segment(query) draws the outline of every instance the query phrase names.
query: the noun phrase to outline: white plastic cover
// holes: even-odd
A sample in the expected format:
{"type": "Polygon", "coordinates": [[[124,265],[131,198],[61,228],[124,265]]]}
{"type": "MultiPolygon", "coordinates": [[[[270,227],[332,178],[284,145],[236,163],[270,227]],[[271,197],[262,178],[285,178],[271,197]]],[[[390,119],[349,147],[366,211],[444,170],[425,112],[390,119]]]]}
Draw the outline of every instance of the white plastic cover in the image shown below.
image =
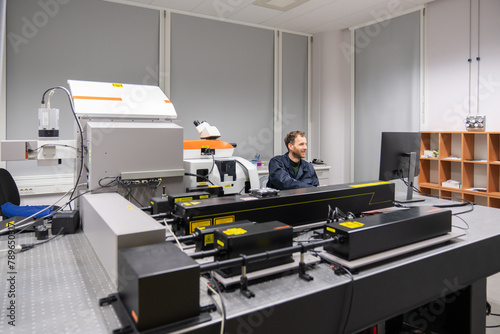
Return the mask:
{"type": "Polygon", "coordinates": [[[158,86],[97,82],[73,80],[67,80],[73,97],[75,111],[78,116],[82,116],[106,118],[149,119],[176,119],[177,115],[173,105],[168,98],[158,86]]]}

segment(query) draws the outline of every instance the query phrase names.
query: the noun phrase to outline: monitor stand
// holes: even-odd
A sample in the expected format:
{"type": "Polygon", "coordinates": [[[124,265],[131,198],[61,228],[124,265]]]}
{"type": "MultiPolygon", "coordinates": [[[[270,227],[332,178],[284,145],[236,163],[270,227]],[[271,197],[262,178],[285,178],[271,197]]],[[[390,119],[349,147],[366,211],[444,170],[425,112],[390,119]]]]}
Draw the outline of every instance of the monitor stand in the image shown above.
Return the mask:
{"type": "Polygon", "coordinates": [[[413,199],[413,187],[415,175],[416,159],[416,152],[411,152],[409,153],[410,157],[409,172],[408,178],[407,189],[407,193],[406,200],[399,200],[396,202],[403,203],[407,203],[422,202],[426,200],[424,199],[413,199]]]}

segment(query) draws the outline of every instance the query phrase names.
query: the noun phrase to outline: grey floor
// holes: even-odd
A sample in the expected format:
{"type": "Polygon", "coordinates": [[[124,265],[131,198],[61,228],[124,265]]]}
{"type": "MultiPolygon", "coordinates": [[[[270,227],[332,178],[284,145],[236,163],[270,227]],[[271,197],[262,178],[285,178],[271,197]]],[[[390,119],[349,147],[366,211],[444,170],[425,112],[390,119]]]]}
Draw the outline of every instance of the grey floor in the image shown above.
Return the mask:
{"type": "MultiPolygon", "coordinates": [[[[492,309],[492,313],[500,314],[500,273],[488,278],[487,283],[487,298],[490,304],[492,309]]],[[[500,316],[495,316],[491,315],[486,318],[487,326],[493,326],[500,325],[500,316]]],[[[489,334],[500,334],[500,327],[496,328],[487,328],[486,333],[489,334]]]]}

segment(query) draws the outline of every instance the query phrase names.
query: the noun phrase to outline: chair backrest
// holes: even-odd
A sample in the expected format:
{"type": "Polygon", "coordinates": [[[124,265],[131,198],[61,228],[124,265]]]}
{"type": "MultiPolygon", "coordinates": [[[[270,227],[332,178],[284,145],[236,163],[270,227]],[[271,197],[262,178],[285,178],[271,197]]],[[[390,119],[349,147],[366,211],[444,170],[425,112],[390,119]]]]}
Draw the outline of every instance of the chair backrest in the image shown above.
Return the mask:
{"type": "MultiPolygon", "coordinates": [[[[7,202],[11,202],[11,203],[16,205],[20,205],[20,198],[19,191],[15,182],[11,174],[6,169],[0,168],[0,206],[7,202]]],[[[1,208],[0,213],[1,215],[1,208]]]]}
{"type": "Polygon", "coordinates": [[[267,184],[269,176],[267,175],[265,175],[259,178],[260,188],[268,187],[267,186],[267,184]]]}

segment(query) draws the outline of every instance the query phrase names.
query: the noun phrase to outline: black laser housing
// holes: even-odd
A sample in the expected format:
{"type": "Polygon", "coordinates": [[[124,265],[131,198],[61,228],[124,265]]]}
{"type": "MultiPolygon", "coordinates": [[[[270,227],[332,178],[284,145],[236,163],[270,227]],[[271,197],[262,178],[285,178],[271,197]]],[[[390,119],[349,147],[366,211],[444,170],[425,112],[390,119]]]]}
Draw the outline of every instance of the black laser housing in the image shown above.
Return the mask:
{"type": "Polygon", "coordinates": [[[246,220],[236,222],[224,224],[223,226],[219,225],[215,225],[204,227],[200,227],[196,228],[193,234],[195,242],[196,248],[195,248],[197,252],[210,250],[215,248],[215,230],[223,228],[227,229],[228,228],[240,227],[248,225],[254,225],[258,223],[246,220]]]}
{"type": "MultiPolygon", "coordinates": [[[[250,255],[293,246],[293,227],[278,221],[265,222],[267,223],[250,224],[232,227],[222,227],[215,230],[215,236],[216,246],[219,252],[215,257],[215,261],[221,261],[238,257],[242,255],[250,255]]],[[[247,265],[247,272],[250,272],[274,266],[292,262],[293,260],[291,255],[284,255],[284,256],[269,260],[251,263],[247,265]]],[[[241,272],[241,267],[237,266],[221,270],[221,273],[230,276],[239,275],[241,272]]]]}
{"type": "Polygon", "coordinates": [[[155,197],[151,198],[150,202],[152,209],[152,214],[171,213],[175,207],[175,203],[182,202],[191,201],[201,199],[206,199],[210,197],[210,193],[202,191],[197,192],[184,193],[176,194],[171,194],[164,197],[155,197]]]}
{"type": "Polygon", "coordinates": [[[129,315],[135,322],[137,329],[141,331],[182,321],[200,315],[199,296],[199,281],[200,269],[199,264],[183,252],[175,245],[169,242],[161,243],[118,250],[118,293],[123,304],[129,315]]]}
{"type": "Polygon", "coordinates": [[[175,204],[175,216],[179,218],[176,228],[177,234],[192,234],[197,227],[223,224],[243,220],[255,221],[259,223],[276,220],[294,226],[323,221],[327,219],[329,205],[333,208],[338,207],[345,212],[350,211],[357,215],[364,211],[386,208],[393,205],[395,184],[388,182],[373,181],[367,182],[296,189],[280,191],[278,196],[268,197],[258,197],[247,195],[240,195],[221,197],[217,197],[191,202],[180,202],[175,204]]]}
{"type": "Polygon", "coordinates": [[[370,255],[445,234],[451,231],[451,211],[429,206],[422,206],[363,217],[353,220],[329,223],[325,225],[324,230],[326,235],[339,238],[339,243],[325,246],[325,250],[332,254],[336,255],[348,260],[353,260],[370,255]]]}

